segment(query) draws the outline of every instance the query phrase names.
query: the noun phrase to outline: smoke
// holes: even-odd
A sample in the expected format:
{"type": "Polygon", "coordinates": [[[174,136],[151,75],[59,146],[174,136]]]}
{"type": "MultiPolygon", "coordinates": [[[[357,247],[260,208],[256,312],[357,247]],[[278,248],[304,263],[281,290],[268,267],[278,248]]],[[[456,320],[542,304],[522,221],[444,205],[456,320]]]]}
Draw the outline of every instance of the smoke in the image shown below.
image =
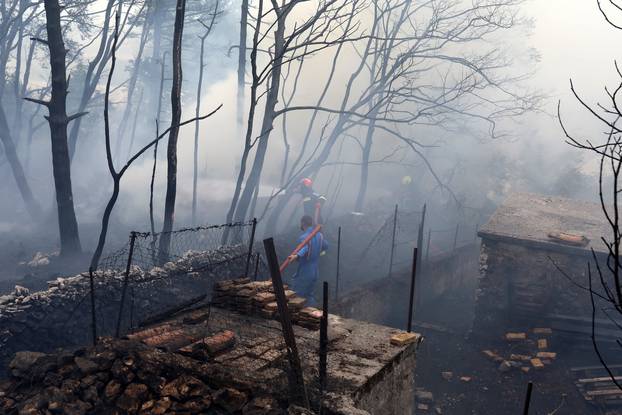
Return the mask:
{"type": "MultiPolygon", "coordinates": [[[[487,135],[489,124],[472,118],[448,120],[447,127],[418,125],[404,129],[404,134],[432,147],[421,150],[435,173],[421,158],[384,132],[378,130],[372,151],[366,209],[378,206],[389,212],[405,190],[401,182],[405,175],[413,178],[411,205],[403,208],[416,211],[425,203],[439,207],[433,222],[457,223],[470,215],[469,221],[485,221],[486,215],[512,191],[531,191],[584,198],[595,197],[589,161],[565,144],[556,115],[558,99],[571,129],[579,134],[593,134],[591,117],[579,108],[569,92],[568,78],[572,77],[579,88],[597,101],[603,86],[616,78],[612,64],[616,33],[605,24],[594,5],[575,2],[571,8],[561,1],[526,2],[519,12],[534,23],[509,32],[490,42],[512,60],[508,74],[534,73],[520,84],[524,91],[540,90],[548,96],[538,111],[497,126],[508,135],[494,139],[487,135]],[[465,208],[478,210],[478,215],[465,214],[465,208]]],[[[232,191],[242,152],[244,127],[236,125],[236,48],[239,14],[238,2],[221,2],[223,13],[208,40],[201,114],[223,104],[221,111],[200,124],[198,198],[200,223],[222,222],[232,191]]],[[[95,229],[111,189],[105,158],[100,85],[81,131],[72,176],[78,222],[95,229]]],[[[360,178],[360,142],[364,137],[365,127],[353,128],[336,146],[316,180],[316,191],[330,196],[336,214],[353,211],[360,178]]],[[[153,153],[150,149],[131,168],[122,181],[120,198],[113,218],[122,236],[130,229],[148,228],[149,182],[153,165],[153,153]]],[[[20,157],[28,160],[27,178],[48,213],[44,222],[54,230],[55,216],[48,127],[44,124],[34,133],[30,152],[22,139],[18,145],[20,157]]],[[[154,138],[156,129],[153,99],[159,86],[159,62],[152,59],[150,37],[134,97],[136,107],[140,90],[146,98],[139,108],[133,152],[154,138]]],[[[113,142],[123,139],[117,167],[128,157],[131,128],[127,127],[123,137],[116,137],[127,95],[123,83],[129,78],[141,36],[137,35],[129,39],[118,52],[119,66],[113,81],[112,127],[113,142]]],[[[181,129],[178,156],[179,171],[176,216],[177,224],[189,223],[192,191],[194,123],[181,129]]],[[[194,15],[188,19],[183,54],[184,61],[183,120],[194,116],[199,50],[198,35],[202,30],[194,15]]],[[[292,105],[314,104],[326,79],[333,52],[329,48],[306,59],[292,105]]],[[[7,166],[3,161],[3,192],[10,196],[0,201],[1,229],[17,230],[30,223],[7,166]]],[[[279,188],[284,148],[281,119],[276,119],[259,196],[261,201],[279,188]]],[[[345,47],[324,106],[334,108],[340,105],[344,85],[354,69],[359,51],[345,47]]],[[[300,111],[287,116],[287,133],[293,158],[299,149],[311,114],[300,111]]],[[[158,219],[163,209],[166,167],[166,140],[160,142],[155,188],[155,212],[158,219]]],[[[96,48],[93,44],[85,49],[81,64],[72,66],[70,112],[76,105],[86,64],[96,48]]],[[[46,85],[48,69],[42,53],[33,69],[33,85],[46,85]]],[[[164,80],[163,109],[160,130],[167,128],[171,82],[164,80]]],[[[314,125],[313,142],[322,138],[324,123],[335,119],[335,115],[321,114],[314,125]]],[[[169,49],[171,21],[161,27],[163,38],[162,51],[169,49]]],[[[43,110],[35,118],[35,124],[42,123],[43,110]]],[[[25,104],[25,111],[32,112],[35,104],[25,104]]],[[[170,78],[170,54],[165,77],[170,78]]],[[[285,89],[285,97],[291,92],[291,81],[285,89]]],[[[214,3],[202,2],[207,11],[214,3]]],[[[361,90],[366,86],[358,83],[354,89],[361,90]]],[[[72,46],[82,40],[72,38],[72,46]]],[[[470,47],[484,47],[483,42],[470,47]]]]}

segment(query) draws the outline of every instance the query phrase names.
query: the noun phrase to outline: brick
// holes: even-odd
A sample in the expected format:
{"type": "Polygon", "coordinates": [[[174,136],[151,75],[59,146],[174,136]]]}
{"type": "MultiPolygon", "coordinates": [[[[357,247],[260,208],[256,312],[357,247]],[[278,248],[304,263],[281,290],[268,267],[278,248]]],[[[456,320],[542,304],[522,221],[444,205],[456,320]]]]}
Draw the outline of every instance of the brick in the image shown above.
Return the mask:
{"type": "Polygon", "coordinates": [[[276,312],[278,309],[278,304],[275,302],[269,302],[271,303],[267,303],[264,307],[265,310],[270,311],[276,312]]]}
{"type": "Polygon", "coordinates": [[[545,339],[538,339],[537,343],[538,345],[538,349],[540,350],[544,350],[548,348],[548,341],[545,339]]]}
{"type": "Polygon", "coordinates": [[[543,368],[544,366],[543,362],[538,358],[534,358],[530,360],[531,364],[534,368],[539,369],[543,368]]]}
{"type": "Polygon", "coordinates": [[[322,310],[312,307],[304,307],[300,312],[301,315],[305,317],[309,317],[315,319],[319,319],[321,318],[323,313],[322,310]]]}
{"type": "Polygon", "coordinates": [[[419,335],[415,333],[400,333],[393,335],[390,340],[391,344],[397,346],[403,346],[416,342],[419,337],[419,335]]]}
{"type": "Polygon", "coordinates": [[[530,368],[528,367],[523,366],[525,367],[521,367],[521,371],[525,373],[528,373],[530,370],[530,368]]]}
{"type": "Polygon", "coordinates": [[[288,299],[295,296],[297,294],[294,291],[290,290],[285,290],[285,295],[287,299],[288,297],[288,299]]]}
{"type": "Polygon", "coordinates": [[[510,332],[508,333],[506,333],[505,338],[507,341],[520,341],[528,339],[526,333],[522,332],[518,333],[510,332]]]}
{"type": "Polygon", "coordinates": [[[552,329],[550,328],[534,328],[533,331],[534,334],[545,335],[551,335],[552,333],[552,329]]]}
{"type": "Polygon", "coordinates": [[[558,353],[552,352],[538,352],[536,357],[542,359],[555,359],[557,354],[558,353]]]}
{"type": "Polygon", "coordinates": [[[304,305],[306,303],[306,299],[302,298],[303,297],[294,296],[288,300],[288,306],[294,309],[301,309],[304,305]]]}
{"type": "Polygon", "coordinates": [[[210,337],[204,339],[207,349],[210,354],[215,354],[226,349],[230,348],[234,345],[236,340],[235,335],[232,331],[226,330],[222,332],[210,337]]]}
{"type": "Polygon", "coordinates": [[[490,359],[496,362],[500,362],[504,360],[503,358],[494,352],[490,350],[483,350],[483,354],[490,359]]]}
{"type": "Polygon", "coordinates": [[[472,378],[473,377],[466,376],[462,376],[461,378],[460,376],[460,381],[467,383],[471,382],[472,378]]]}
{"type": "Polygon", "coordinates": [[[275,294],[267,292],[262,292],[255,294],[253,297],[253,301],[262,304],[273,302],[274,302],[276,297],[275,294]]]}
{"type": "Polygon", "coordinates": [[[526,355],[518,354],[511,354],[510,356],[510,360],[527,362],[530,361],[531,357],[526,355]]]}

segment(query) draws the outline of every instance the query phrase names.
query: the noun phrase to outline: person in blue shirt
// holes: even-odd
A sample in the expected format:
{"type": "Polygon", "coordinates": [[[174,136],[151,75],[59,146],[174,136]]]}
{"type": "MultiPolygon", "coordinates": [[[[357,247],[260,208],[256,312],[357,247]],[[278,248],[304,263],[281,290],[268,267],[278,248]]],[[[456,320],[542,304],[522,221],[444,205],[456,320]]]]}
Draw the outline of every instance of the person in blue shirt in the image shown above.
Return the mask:
{"type": "MultiPolygon", "coordinates": [[[[298,261],[298,269],[292,280],[293,289],[298,295],[307,299],[307,305],[312,306],[317,305],[314,297],[315,285],[319,276],[319,258],[328,249],[328,245],[322,233],[318,232],[298,253],[290,256],[290,261],[298,261]]],[[[303,232],[297,241],[297,244],[302,243],[314,229],[312,216],[306,215],[301,218],[301,229],[303,232]]]]}

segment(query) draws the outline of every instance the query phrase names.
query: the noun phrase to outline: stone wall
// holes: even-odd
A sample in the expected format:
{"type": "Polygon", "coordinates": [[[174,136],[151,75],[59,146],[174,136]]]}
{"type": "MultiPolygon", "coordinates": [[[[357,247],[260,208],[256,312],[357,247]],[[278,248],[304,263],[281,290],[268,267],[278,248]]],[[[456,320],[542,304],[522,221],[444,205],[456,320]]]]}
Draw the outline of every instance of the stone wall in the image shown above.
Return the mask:
{"type": "Polygon", "coordinates": [[[589,253],[582,255],[569,255],[565,253],[489,239],[484,239],[482,243],[480,262],[480,273],[477,292],[476,314],[474,326],[475,332],[484,332],[501,327],[544,326],[548,324],[547,315],[570,315],[580,317],[589,317],[591,309],[589,294],[575,284],[587,286],[587,263],[592,260],[589,253]]]}
{"type": "MultiPolygon", "coordinates": [[[[407,323],[407,319],[411,278],[410,270],[404,270],[390,278],[383,278],[362,285],[357,289],[342,297],[335,306],[335,313],[348,317],[399,328],[404,328],[407,323]]],[[[418,277],[416,292],[419,296],[417,303],[423,307],[436,302],[439,298],[452,291],[464,291],[474,289],[476,283],[478,271],[478,245],[471,244],[458,248],[453,252],[430,258],[429,262],[424,263],[423,271],[418,277]]]]}
{"type": "MultiPolygon", "coordinates": [[[[57,279],[48,283],[48,290],[32,293],[18,286],[12,294],[0,297],[0,377],[7,362],[15,352],[22,350],[46,352],[62,347],[67,348],[82,346],[91,343],[91,305],[88,272],[73,277],[57,279]]],[[[223,248],[203,253],[188,252],[179,260],[146,271],[132,266],[122,324],[123,331],[148,317],[203,294],[211,294],[212,286],[215,281],[239,276],[243,274],[246,261],[245,248],[239,246],[223,248]]],[[[98,271],[94,273],[96,298],[97,336],[112,335],[116,327],[123,283],[123,273],[112,271],[98,271]]]]}
{"type": "Polygon", "coordinates": [[[407,350],[401,355],[385,367],[373,377],[373,382],[369,381],[370,387],[357,391],[354,400],[357,408],[362,409],[372,414],[414,414],[415,379],[416,357],[415,349],[414,347],[407,350]]]}

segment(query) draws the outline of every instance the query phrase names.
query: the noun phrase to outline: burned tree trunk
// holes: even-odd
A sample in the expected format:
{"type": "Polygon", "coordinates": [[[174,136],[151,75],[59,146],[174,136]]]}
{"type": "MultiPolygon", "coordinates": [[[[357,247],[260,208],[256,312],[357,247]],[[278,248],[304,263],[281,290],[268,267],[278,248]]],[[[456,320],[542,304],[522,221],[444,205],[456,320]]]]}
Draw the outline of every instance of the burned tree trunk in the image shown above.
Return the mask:
{"type": "Polygon", "coordinates": [[[53,174],[56,192],[57,209],[60,235],[61,255],[65,256],[81,252],[81,247],[73,200],[67,130],[68,122],[84,114],[77,114],[68,118],[66,111],[67,84],[65,56],[66,51],[62,35],[61,20],[60,16],[61,8],[57,0],[45,0],[44,4],[46,17],[47,43],[50,55],[51,79],[52,88],[50,101],[44,103],[49,111],[48,120],[51,136],[53,174]]]}
{"type": "MultiPolygon", "coordinates": [[[[79,105],[79,113],[85,110],[92,96],[95,91],[106,62],[108,53],[109,39],[108,33],[109,29],[110,19],[115,2],[114,0],[108,0],[103,18],[104,22],[100,36],[100,44],[96,56],[90,61],[86,70],[82,92],[79,105]]],[[[78,137],[80,130],[81,120],[79,117],[72,126],[69,136],[69,154],[70,160],[73,158],[78,141],[78,137]]]]}
{"type": "Polygon", "coordinates": [[[243,221],[247,214],[251,204],[253,195],[256,189],[259,185],[269,141],[270,134],[272,129],[275,116],[275,109],[278,102],[278,96],[280,89],[282,66],[285,47],[285,35],[286,17],[289,10],[280,10],[278,13],[277,27],[275,33],[275,50],[269,89],[267,94],[260,134],[254,161],[243,191],[241,194],[236,211],[236,221],[243,221]]]}
{"type": "Polygon", "coordinates": [[[362,153],[359,188],[355,204],[355,211],[362,213],[366,196],[369,173],[369,167],[371,151],[373,143],[373,137],[375,129],[375,116],[370,122],[367,130],[365,142],[363,146],[362,153]]]}
{"type": "MultiPolygon", "coordinates": [[[[207,38],[211,32],[217,15],[219,2],[217,0],[215,6],[211,21],[209,25],[207,25],[200,20],[199,21],[207,31],[200,37],[201,42],[200,47],[199,74],[197,88],[197,96],[195,110],[195,116],[198,118],[200,114],[202,88],[203,82],[203,75],[205,66],[204,62],[205,48],[205,43],[207,38]]],[[[198,163],[200,122],[197,120],[195,124],[194,144],[193,165],[193,176],[192,199],[192,223],[196,225],[197,202],[198,163]]]]}
{"type": "Polygon", "coordinates": [[[171,126],[168,143],[167,154],[167,185],[164,214],[164,220],[159,248],[160,261],[165,261],[168,256],[170,245],[170,232],[173,228],[175,204],[176,200],[177,158],[177,144],[179,132],[179,125],[181,117],[181,109],[182,64],[181,58],[185,11],[185,0],[177,0],[174,30],[173,45],[173,76],[171,92],[171,105],[172,111],[171,126]]]}
{"type": "Polygon", "coordinates": [[[245,79],[246,60],[247,46],[246,48],[247,32],[248,10],[248,0],[242,0],[241,4],[240,29],[238,62],[237,81],[237,120],[238,128],[241,128],[243,121],[243,115],[245,79]]]}
{"type": "Polygon", "coordinates": [[[9,132],[9,128],[3,108],[0,105],[0,141],[2,142],[6,158],[10,166],[19,191],[25,203],[27,211],[34,221],[35,220],[41,217],[41,209],[34,197],[25,175],[22,165],[18,157],[14,143],[9,132]]]}

